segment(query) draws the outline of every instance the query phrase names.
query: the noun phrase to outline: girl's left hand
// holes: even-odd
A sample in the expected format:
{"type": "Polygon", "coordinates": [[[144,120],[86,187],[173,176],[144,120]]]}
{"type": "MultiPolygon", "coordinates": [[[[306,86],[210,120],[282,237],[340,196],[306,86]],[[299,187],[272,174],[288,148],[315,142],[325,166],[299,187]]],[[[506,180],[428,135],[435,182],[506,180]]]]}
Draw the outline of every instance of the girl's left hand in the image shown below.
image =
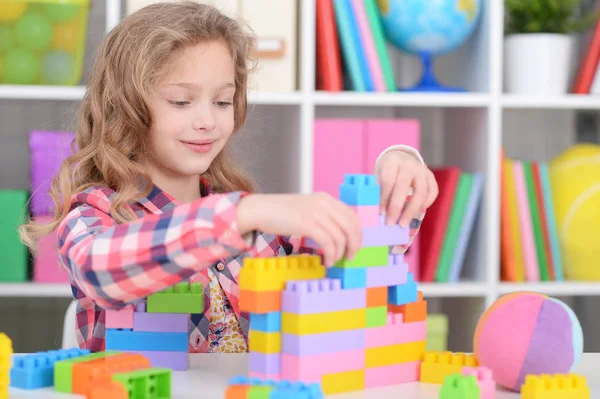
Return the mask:
{"type": "Polygon", "coordinates": [[[407,151],[396,149],[384,153],[377,163],[375,173],[381,188],[381,210],[386,216],[387,225],[399,223],[403,227],[408,227],[413,219],[431,205],[438,195],[438,185],[432,172],[418,159],[407,151]]]}

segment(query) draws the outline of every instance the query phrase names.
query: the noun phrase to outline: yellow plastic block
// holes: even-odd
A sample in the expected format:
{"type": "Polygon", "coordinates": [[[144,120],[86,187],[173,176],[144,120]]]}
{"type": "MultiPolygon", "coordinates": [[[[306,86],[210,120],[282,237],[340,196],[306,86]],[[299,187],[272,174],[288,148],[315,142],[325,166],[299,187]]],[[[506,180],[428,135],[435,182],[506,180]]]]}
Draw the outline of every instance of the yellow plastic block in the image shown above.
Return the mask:
{"type": "Polygon", "coordinates": [[[249,345],[249,350],[253,352],[259,352],[265,354],[272,354],[281,352],[281,332],[266,332],[254,330],[250,330],[249,333],[248,343],[249,345]]]}
{"type": "Polygon", "coordinates": [[[319,255],[291,255],[293,256],[264,258],[245,258],[243,266],[240,273],[240,289],[251,291],[266,291],[283,290],[287,281],[298,280],[316,279],[325,277],[325,267],[321,264],[319,255]]]}
{"type": "Polygon", "coordinates": [[[10,384],[10,378],[11,358],[13,354],[13,349],[12,340],[4,333],[0,333],[0,399],[8,399],[9,397],[8,389],[10,384]]]}
{"type": "Polygon", "coordinates": [[[444,384],[444,377],[455,374],[462,374],[462,367],[476,367],[479,365],[475,355],[458,352],[459,353],[453,353],[449,351],[440,352],[436,351],[430,351],[425,354],[421,367],[420,381],[425,383],[440,384],[444,384]]]}
{"type": "Polygon", "coordinates": [[[426,348],[426,340],[419,341],[371,348],[366,348],[365,365],[366,368],[370,368],[394,365],[398,364],[418,361],[422,361],[426,348]]]}
{"type": "Polygon", "coordinates": [[[298,314],[282,312],[281,321],[281,332],[286,333],[300,335],[325,333],[367,328],[367,308],[360,308],[341,311],[310,314],[298,314]]]}
{"type": "Polygon", "coordinates": [[[321,382],[321,387],[324,395],[328,395],[361,390],[365,390],[365,370],[356,370],[352,371],[342,372],[323,375],[321,382]]]}
{"type": "Polygon", "coordinates": [[[526,375],[525,382],[521,389],[521,399],[590,399],[590,390],[585,377],[577,374],[556,374],[552,375],[544,374],[539,375],[526,375]]]}

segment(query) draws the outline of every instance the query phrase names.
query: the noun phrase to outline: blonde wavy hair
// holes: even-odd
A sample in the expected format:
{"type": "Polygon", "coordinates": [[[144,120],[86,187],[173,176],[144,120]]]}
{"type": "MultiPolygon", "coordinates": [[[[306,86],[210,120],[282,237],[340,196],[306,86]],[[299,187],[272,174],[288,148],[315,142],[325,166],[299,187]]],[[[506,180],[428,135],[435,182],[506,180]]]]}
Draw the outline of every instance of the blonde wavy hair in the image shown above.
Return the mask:
{"type": "MultiPolygon", "coordinates": [[[[235,64],[234,133],[239,131],[245,121],[247,110],[247,88],[254,37],[250,29],[209,5],[183,1],[151,4],[128,16],[106,36],[99,49],[78,116],[75,141],[73,145],[74,154],[65,160],[53,180],[50,192],[54,205],[53,221],[42,225],[29,219],[20,229],[21,240],[35,253],[37,239],[54,231],[70,210],[72,195],[96,185],[107,186],[117,193],[110,212],[117,223],[123,223],[136,218],[129,210],[129,204],[148,195],[152,188],[151,178],[136,160],[140,154],[147,154],[146,139],[152,122],[147,100],[159,79],[164,67],[186,47],[207,41],[220,40],[228,46],[235,64]]],[[[253,191],[253,183],[234,163],[226,146],[217,156],[203,176],[209,180],[215,192],[238,191],[253,191]]]]}

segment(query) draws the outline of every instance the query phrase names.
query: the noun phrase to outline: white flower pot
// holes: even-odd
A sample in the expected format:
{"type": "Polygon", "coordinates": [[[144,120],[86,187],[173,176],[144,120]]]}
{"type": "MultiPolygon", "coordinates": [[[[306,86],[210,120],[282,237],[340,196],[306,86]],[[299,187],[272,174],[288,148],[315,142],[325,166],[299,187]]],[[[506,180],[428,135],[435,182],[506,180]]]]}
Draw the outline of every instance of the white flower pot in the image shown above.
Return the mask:
{"type": "Polygon", "coordinates": [[[569,35],[557,34],[516,34],[505,37],[504,69],[505,73],[504,79],[506,92],[516,94],[543,95],[563,95],[569,92],[572,72],[575,47],[575,38],[569,35]]]}

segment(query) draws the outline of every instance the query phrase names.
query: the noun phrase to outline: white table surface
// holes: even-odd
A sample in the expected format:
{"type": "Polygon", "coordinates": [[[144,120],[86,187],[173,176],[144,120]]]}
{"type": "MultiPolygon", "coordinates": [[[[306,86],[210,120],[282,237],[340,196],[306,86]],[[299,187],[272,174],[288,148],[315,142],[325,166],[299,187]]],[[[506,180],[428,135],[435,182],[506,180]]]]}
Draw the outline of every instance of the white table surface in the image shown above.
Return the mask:
{"type": "MultiPolygon", "coordinates": [[[[228,381],[231,377],[238,375],[247,375],[248,354],[190,354],[190,370],[173,372],[172,383],[172,399],[182,398],[223,399],[228,381]]],[[[363,391],[343,394],[329,395],[328,398],[345,399],[438,399],[439,385],[421,384],[417,382],[381,388],[375,388],[363,391]]],[[[576,372],[585,376],[591,389],[591,398],[600,398],[600,353],[584,354],[584,356],[576,372]]],[[[80,395],[57,394],[50,388],[31,390],[25,390],[10,388],[10,399],[23,399],[36,398],[55,399],[84,398],[80,395]]],[[[494,399],[513,399],[520,398],[519,394],[503,391],[498,391],[494,399]]]]}

